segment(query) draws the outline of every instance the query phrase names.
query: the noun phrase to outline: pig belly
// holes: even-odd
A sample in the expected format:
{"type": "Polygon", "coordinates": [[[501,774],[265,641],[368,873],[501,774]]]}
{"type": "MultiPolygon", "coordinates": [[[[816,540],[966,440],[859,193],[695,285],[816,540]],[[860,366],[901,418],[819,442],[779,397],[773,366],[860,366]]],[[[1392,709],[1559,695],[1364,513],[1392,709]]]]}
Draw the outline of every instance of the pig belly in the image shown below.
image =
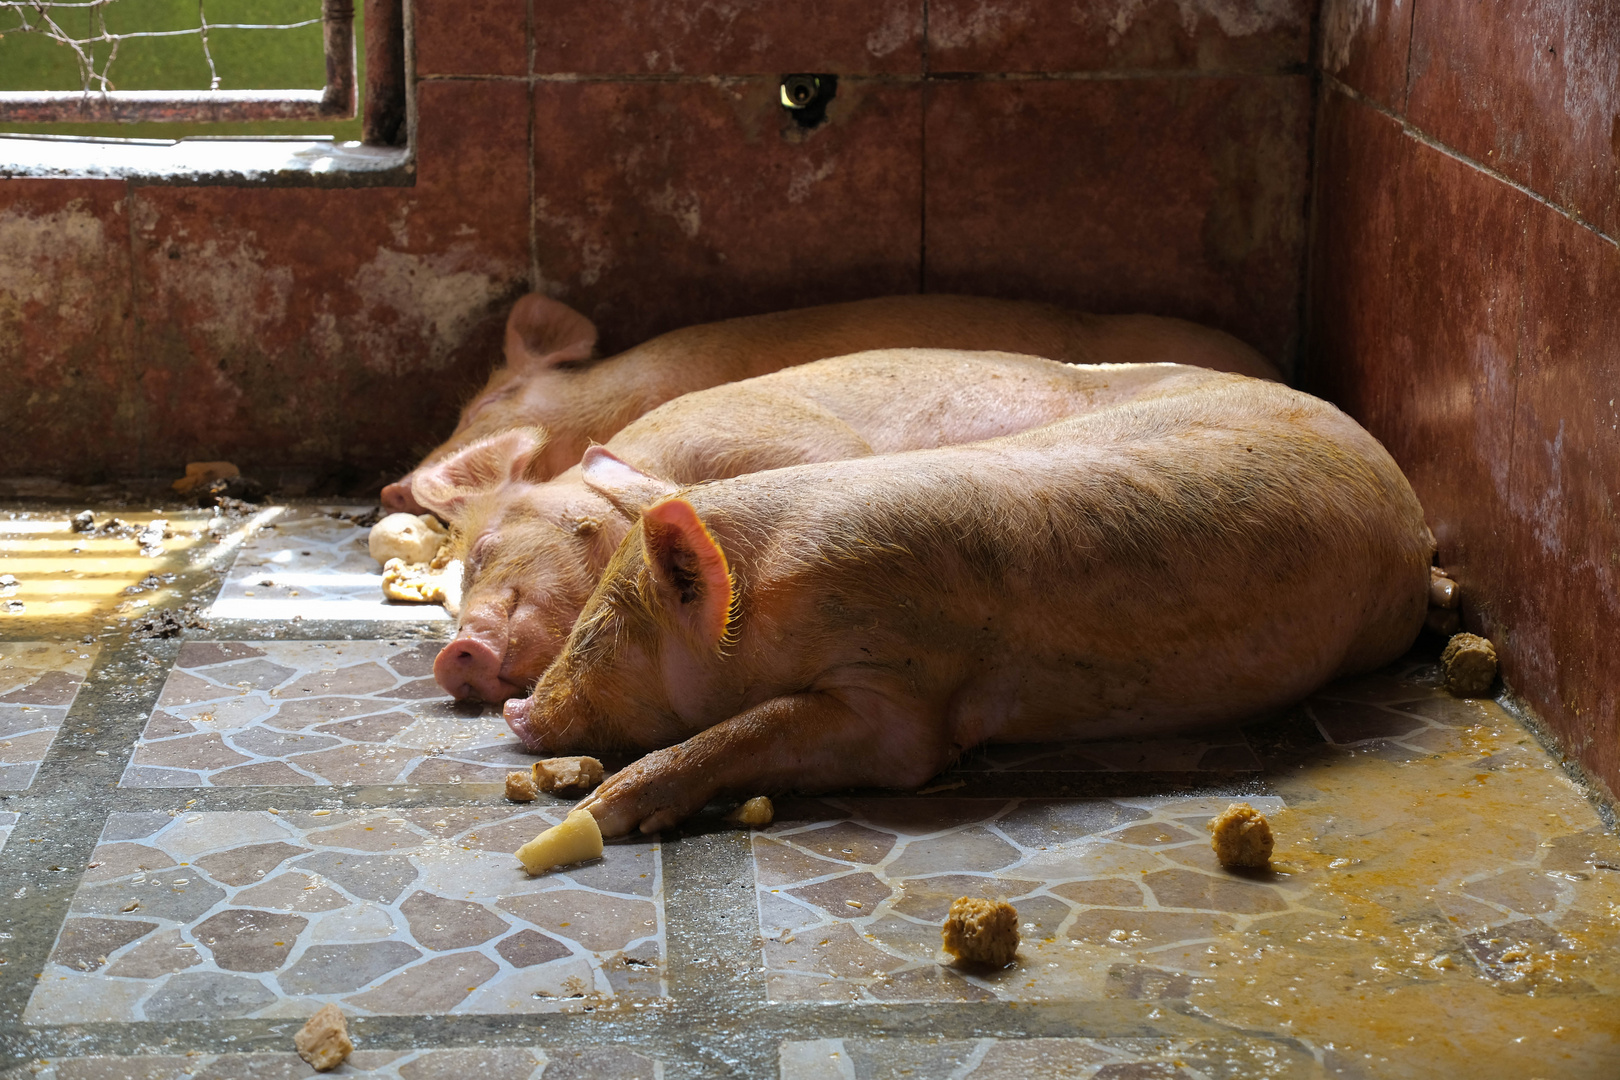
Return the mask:
{"type": "MultiPolygon", "coordinates": [[[[1202,729],[1265,716],[1296,702],[1333,677],[1352,648],[1359,615],[1332,591],[1291,590],[1244,590],[1212,601],[1226,611],[1251,613],[1250,618],[1166,622],[1163,607],[1144,596],[1138,610],[1116,610],[1112,636],[1055,634],[1003,648],[994,658],[947,661],[942,667],[967,670],[941,710],[940,722],[954,744],[966,747],[982,742],[1033,742],[1147,737],[1202,729]]],[[[1424,612],[1414,603],[1379,661],[1398,657],[1417,632],[1424,612]]]]}

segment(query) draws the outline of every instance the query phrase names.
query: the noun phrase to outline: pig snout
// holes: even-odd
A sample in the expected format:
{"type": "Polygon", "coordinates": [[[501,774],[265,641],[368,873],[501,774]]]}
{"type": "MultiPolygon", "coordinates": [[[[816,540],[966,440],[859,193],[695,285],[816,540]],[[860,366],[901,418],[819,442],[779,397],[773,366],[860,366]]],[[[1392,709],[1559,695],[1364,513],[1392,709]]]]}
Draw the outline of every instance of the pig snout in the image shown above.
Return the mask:
{"type": "Polygon", "coordinates": [[[459,636],[447,644],[437,656],[434,665],[434,676],[441,688],[458,700],[480,700],[490,702],[499,702],[523,694],[524,688],[502,677],[503,654],[482,639],[472,636],[459,636]]]}
{"type": "Polygon", "coordinates": [[[400,480],[385,486],[381,492],[381,502],[384,508],[390,512],[404,512],[418,514],[430,512],[419,503],[413,493],[411,483],[412,477],[408,475],[400,480]]]}

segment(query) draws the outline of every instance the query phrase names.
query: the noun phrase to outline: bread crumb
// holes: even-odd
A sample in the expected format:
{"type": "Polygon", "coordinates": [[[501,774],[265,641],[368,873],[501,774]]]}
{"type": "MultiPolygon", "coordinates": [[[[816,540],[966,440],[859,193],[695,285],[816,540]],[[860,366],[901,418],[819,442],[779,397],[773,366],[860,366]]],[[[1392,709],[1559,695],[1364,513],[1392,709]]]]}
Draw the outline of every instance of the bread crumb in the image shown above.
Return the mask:
{"type": "Polygon", "coordinates": [[[725,821],[749,828],[761,828],[770,824],[774,819],[774,806],[768,797],[760,796],[748,800],[725,816],[725,821]]]}
{"type": "Polygon", "coordinates": [[[335,1004],[328,1003],[316,1012],[294,1037],[295,1048],[300,1056],[316,1071],[328,1071],[341,1065],[349,1056],[354,1048],[348,1033],[345,1015],[335,1004]]]}
{"type": "Polygon", "coordinates": [[[1488,639],[1469,633],[1458,633],[1450,639],[1441,656],[1441,664],[1446,687],[1454,695],[1461,697],[1477,697],[1487,695],[1496,677],[1498,661],[1494,647],[1488,639]]]}
{"type": "Polygon", "coordinates": [[[537,796],[537,789],[531,772],[513,771],[507,773],[505,783],[505,797],[511,801],[520,802],[526,802],[533,801],[537,796]]]}
{"type": "Polygon", "coordinates": [[[397,557],[407,564],[430,564],[450,538],[444,525],[431,515],[415,515],[396,512],[385,517],[372,528],[368,536],[368,551],[378,563],[384,564],[397,557]]]}
{"type": "Polygon", "coordinates": [[[602,763],[593,757],[581,756],[542,759],[533,763],[532,772],[537,789],[550,793],[562,792],[583,793],[592,790],[603,781],[604,771],[602,763]]]}
{"type": "Polygon", "coordinates": [[[514,853],[531,875],[537,875],[554,868],[601,857],[604,849],[602,836],[594,815],[587,809],[576,809],[570,813],[564,821],[543,831],[514,853]]]}
{"type": "Polygon", "coordinates": [[[1020,941],[1017,910],[1009,903],[979,898],[961,897],[953,902],[942,929],[943,949],[959,961],[1002,967],[1014,961],[1020,941]]]}
{"type": "Polygon", "coordinates": [[[1207,826],[1212,835],[1211,846],[1222,866],[1263,867],[1269,865],[1274,846],[1274,838],[1268,822],[1262,814],[1247,803],[1235,803],[1209,822],[1207,826]]]}

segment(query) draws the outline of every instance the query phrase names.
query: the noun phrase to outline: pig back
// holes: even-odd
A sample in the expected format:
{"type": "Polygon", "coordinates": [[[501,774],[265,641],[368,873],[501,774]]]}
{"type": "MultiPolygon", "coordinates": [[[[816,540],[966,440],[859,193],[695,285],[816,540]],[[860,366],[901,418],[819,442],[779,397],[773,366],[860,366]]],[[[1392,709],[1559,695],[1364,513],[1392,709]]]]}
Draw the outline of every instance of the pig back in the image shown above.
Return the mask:
{"type": "Polygon", "coordinates": [[[733,556],[744,611],[795,624],[798,636],[851,663],[902,666],[943,701],[990,719],[965,738],[1057,738],[1234,719],[1295,700],[1328,679],[1388,662],[1409,647],[1423,619],[1430,541],[1419,504],[1399,470],[1376,440],[1333,406],[1280,385],[1218,375],[1195,389],[1106,408],[1023,433],[969,445],[759,474],[692,492],[695,504],[733,556]]]}
{"type": "Polygon", "coordinates": [[[1216,376],[1207,370],[1166,363],[1078,366],[1026,355],[992,351],[910,348],[866,351],[835,357],[683,395],[635,420],[606,444],[609,450],[648,471],[681,484],[794,465],[979,441],[1038,427],[1058,419],[1157,393],[1178,392],[1216,376]]]}

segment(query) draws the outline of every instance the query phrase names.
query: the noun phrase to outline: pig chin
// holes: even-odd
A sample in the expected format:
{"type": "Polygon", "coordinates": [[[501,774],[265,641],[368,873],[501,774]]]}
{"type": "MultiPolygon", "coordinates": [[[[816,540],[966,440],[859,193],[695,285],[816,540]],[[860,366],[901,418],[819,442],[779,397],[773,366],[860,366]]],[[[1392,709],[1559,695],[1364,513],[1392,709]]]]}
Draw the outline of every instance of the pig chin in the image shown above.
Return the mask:
{"type": "Polygon", "coordinates": [[[543,680],[530,697],[508,699],[503,709],[503,716],[508,726],[532,752],[553,754],[586,747],[593,749],[601,749],[601,725],[583,698],[566,685],[549,685],[543,680]]]}

